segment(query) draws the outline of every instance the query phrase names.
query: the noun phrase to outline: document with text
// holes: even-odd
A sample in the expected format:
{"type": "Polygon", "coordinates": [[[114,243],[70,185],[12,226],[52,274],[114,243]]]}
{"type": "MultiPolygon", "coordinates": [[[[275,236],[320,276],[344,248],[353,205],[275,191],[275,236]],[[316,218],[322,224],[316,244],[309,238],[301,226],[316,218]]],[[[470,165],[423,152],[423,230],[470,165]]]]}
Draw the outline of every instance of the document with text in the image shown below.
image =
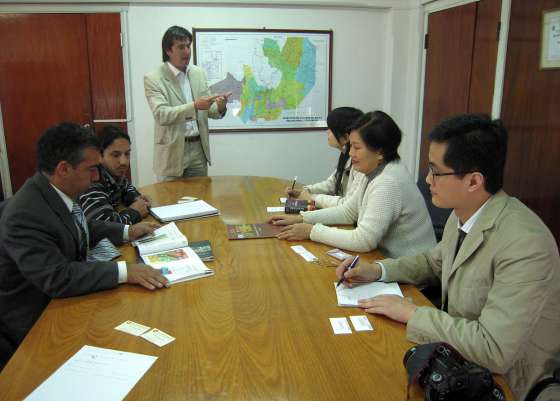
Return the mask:
{"type": "Polygon", "coordinates": [[[82,401],[119,401],[123,399],[151,366],[156,361],[157,357],[96,347],[85,345],[27,397],[24,401],[74,401],[78,399],[82,401]]]}

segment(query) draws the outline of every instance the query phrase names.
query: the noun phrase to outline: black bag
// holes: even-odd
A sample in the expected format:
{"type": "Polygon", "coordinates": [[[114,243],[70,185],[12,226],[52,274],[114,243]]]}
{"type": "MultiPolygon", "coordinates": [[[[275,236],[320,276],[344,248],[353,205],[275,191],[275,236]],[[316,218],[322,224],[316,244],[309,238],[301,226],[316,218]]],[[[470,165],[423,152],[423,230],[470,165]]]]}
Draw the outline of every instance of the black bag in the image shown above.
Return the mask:
{"type": "MultiPolygon", "coordinates": [[[[490,371],[485,368],[466,360],[450,345],[441,342],[415,346],[408,350],[403,361],[409,377],[408,391],[413,384],[418,383],[425,391],[426,401],[488,401],[492,400],[501,401],[506,400],[502,390],[494,381],[490,371]]],[[[410,396],[407,392],[407,401],[410,396]]]]}

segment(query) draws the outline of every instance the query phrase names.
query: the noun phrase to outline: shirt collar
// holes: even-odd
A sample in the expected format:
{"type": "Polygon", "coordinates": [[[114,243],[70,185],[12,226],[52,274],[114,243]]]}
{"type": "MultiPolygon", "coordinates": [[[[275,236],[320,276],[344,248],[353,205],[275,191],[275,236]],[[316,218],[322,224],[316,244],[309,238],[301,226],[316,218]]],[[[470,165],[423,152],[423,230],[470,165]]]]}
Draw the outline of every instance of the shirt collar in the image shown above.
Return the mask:
{"type": "Polygon", "coordinates": [[[387,163],[382,163],[378,165],[373,171],[366,175],[369,184],[369,182],[370,182],[376,177],[381,174],[387,165],[387,163]]]}
{"type": "Polygon", "coordinates": [[[50,186],[51,185],[61,198],[64,203],[67,207],[70,212],[72,212],[74,202],[70,197],[60,190],[53,184],[51,182],[50,186]]]}
{"type": "MultiPolygon", "coordinates": [[[[178,69],[168,61],[166,63],[171,71],[175,77],[178,77],[180,74],[187,75],[178,69]]],[[[190,68],[190,66],[187,66],[186,71],[186,73],[188,73],[190,68]]]]}
{"type": "Polygon", "coordinates": [[[468,220],[462,225],[461,226],[459,219],[458,222],[458,229],[468,234],[480,216],[480,214],[491,198],[489,198],[468,220]]]}

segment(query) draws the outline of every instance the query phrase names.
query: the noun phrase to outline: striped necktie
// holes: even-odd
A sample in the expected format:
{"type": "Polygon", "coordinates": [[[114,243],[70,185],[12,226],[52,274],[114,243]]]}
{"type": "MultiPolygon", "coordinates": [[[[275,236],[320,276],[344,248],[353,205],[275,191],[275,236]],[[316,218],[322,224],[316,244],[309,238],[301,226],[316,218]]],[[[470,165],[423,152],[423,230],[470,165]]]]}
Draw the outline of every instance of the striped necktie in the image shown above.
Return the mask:
{"type": "Polygon", "coordinates": [[[78,232],[80,243],[80,256],[81,260],[87,260],[88,262],[101,261],[109,261],[121,255],[117,248],[113,245],[109,239],[105,238],[98,242],[95,247],[89,250],[89,233],[86,219],[82,209],[77,203],[74,203],[72,209],[72,215],[76,225],[78,228],[78,232]]]}
{"type": "Polygon", "coordinates": [[[78,203],[73,203],[72,209],[71,213],[76,226],[78,230],[80,256],[81,260],[86,260],[87,256],[89,240],[89,235],[87,227],[87,223],[83,212],[81,208],[78,203]]]}

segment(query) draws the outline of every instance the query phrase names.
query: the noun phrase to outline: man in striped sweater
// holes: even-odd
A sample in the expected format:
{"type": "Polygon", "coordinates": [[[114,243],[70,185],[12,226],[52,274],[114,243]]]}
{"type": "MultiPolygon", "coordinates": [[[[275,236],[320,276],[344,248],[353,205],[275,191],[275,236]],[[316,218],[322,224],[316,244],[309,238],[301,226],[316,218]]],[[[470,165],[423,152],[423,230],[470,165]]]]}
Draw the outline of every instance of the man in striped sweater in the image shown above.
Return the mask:
{"type": "Polygon", "coordinates": [[[96,220],[117,222],[131,225],[140,221],[147,215],[150,204],[150,199],[140,194],[134,186],[130,184],[126,176],[130,162],[130,137],[117,126],[105,126],[99,134],[102,157],[99,167],[99,180],[93,183],[87,191],[81,195],[79,201],[88,221],[96,220]]]}

